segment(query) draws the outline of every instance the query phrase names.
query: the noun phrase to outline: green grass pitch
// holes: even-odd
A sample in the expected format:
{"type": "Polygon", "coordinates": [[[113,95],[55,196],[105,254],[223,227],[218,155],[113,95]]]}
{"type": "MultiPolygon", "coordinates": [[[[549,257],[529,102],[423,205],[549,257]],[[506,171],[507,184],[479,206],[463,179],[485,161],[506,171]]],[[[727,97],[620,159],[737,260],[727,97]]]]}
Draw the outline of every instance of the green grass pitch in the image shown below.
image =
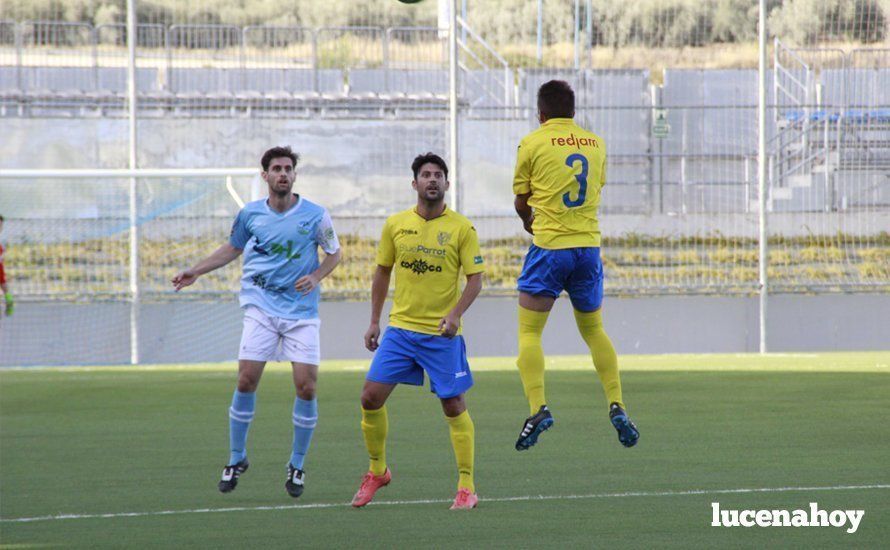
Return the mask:
{"type": "Polygon", "coordinates": [[[424,388],[398,387],[389,403],[388,459],[395,478],[365,510],[347,506],[367,465],[359,424],[358,398],[367,361],[324,362],[319,382],[320,420],[307,461],[307,489],[298,501],[287,496],[283,487],[290,448],[293,389],[287,366],[270,365],[260,386],[257,411],[249,437],[250,468],[233,494],[218,494],[216,484],[227,455],[227,411],[235,376],[235,365],[0,370],[0,547],[62,547],[339,548],[706,547],[882,547],[890,537],[890,352],[796,355],[678,355],[621,357],[625,398],[643,437],[635,449],[621,448],[607,418],[602,390],[587,357],[550,358],[546,390],[557,424],[528,452],[512,449],[527,408],[511,358],[472,360],[476,382],[467,399],[476,427],[476,482],[481,501],[476,511],[449,512],[457,474],[447,430],[438,401],[424,388]],[[866,511],[856,534],[840,528],[711,528],[711,501],[735,509],[798,509],[817,501],[823,510],[861,509],[866,511]],[[737,489],[769,489],[755,492],[728,492],[737,489]]]}

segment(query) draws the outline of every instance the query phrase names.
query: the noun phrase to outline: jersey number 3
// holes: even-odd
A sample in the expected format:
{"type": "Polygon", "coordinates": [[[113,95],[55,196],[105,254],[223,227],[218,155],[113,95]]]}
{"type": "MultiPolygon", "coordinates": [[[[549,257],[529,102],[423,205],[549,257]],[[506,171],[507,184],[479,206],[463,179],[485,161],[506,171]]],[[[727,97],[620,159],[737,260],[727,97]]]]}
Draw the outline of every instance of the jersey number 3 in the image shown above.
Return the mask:
{"type": "Polygon", "coordinates": [[[569,208],[581,206],[586,201],[588,168],[588,161],[585,156],[576,153],[567,157],[565,162],[567,166],[573,168],[576,162],[581,162],[581,172],[574,176],[579,184],[579,189],[577,198],[572,200],[570,196],[570,192],[566,192],[562,197],[565,205],[569,208]]]}

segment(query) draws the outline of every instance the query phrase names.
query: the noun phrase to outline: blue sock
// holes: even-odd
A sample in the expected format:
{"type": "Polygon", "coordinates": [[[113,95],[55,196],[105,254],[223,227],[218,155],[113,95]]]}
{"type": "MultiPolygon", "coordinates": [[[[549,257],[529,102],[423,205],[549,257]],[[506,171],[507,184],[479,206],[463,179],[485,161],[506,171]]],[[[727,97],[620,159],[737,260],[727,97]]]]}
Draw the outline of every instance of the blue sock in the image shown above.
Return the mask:
{"type": "Polygon", "coordinates": [[[297,397],[294,403],[293,414],[294,434],[291,459],[290,463],[294,468],[303,469],[303,465],[305,456],[308,451],[313,433],[317,423],[318,410],[317,403],[317,399],[308,400],[304,400],[297,397]]]}
{"type": "Polygon", "coordinates": [[[233,396],[231,406],[229,410],[230,444],[230,455],[229,464],[235,464],[246,458],[246,442],[250,423],[253,419],[256,402],[256,392],[241,392],[236,389],[233,396]]]}

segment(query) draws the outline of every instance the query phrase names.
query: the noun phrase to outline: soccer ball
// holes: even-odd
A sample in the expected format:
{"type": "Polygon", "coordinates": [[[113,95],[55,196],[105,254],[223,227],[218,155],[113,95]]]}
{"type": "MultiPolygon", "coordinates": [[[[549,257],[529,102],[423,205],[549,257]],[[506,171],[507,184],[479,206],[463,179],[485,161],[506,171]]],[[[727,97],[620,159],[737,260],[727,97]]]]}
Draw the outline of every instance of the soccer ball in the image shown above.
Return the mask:
{"type": "Polygon", "coordinates": [[[406,4],[415,4],[420,2],[423,0],[399,0],[399,2],[406,4]]]}

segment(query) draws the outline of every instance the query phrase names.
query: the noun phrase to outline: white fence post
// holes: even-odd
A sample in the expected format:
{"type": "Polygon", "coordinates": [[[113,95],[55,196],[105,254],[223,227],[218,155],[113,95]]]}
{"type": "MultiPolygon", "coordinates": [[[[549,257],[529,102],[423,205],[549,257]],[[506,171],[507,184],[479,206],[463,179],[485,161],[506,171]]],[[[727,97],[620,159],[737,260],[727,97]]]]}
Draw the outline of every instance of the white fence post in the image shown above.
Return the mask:
{"type": "MultiPolygon", "coordinates": [[[[139,324],[140,297],[139,278],[138,192],[136,177],[130,177],[129,182],[129,288],[131,297],[130,320],[130,338],[131,364],[138,364],[140,359],[139,350],[140,335],[139,324]]],[[[135,53],[138,38],[137,33],[135,0],[127,0],[127,35],[128,57],[127,78],[128,96],[129,152],[128,168],[134,171],[137,167],[137,146],[136,57],[135,53]]]]}
{"type": "Polygon", "coordinates": [[[458,133],[459,129],[458,118],[458,81],[457,16],[457,0],[449,0],[449,20],[449,125],[450,129],[449,152],[451,168],[450,180],[450,196],[451,208],[455,211],[460,212],[458,187],[460,183],[459,177],[459,166],[458,133]]]}
{"type": "Polygon", "coordinates": [[[767,344],[767,326],[768,278],[767,264],[768,260],[767,205],[768,184],[767,180],[766,131],[766,41],[767,37],[766,0],[759,0],[759,71],[758,94],[758,174],[759,196],[759,341],[759,353],[766,353],[768,349],[767,344]]]}

